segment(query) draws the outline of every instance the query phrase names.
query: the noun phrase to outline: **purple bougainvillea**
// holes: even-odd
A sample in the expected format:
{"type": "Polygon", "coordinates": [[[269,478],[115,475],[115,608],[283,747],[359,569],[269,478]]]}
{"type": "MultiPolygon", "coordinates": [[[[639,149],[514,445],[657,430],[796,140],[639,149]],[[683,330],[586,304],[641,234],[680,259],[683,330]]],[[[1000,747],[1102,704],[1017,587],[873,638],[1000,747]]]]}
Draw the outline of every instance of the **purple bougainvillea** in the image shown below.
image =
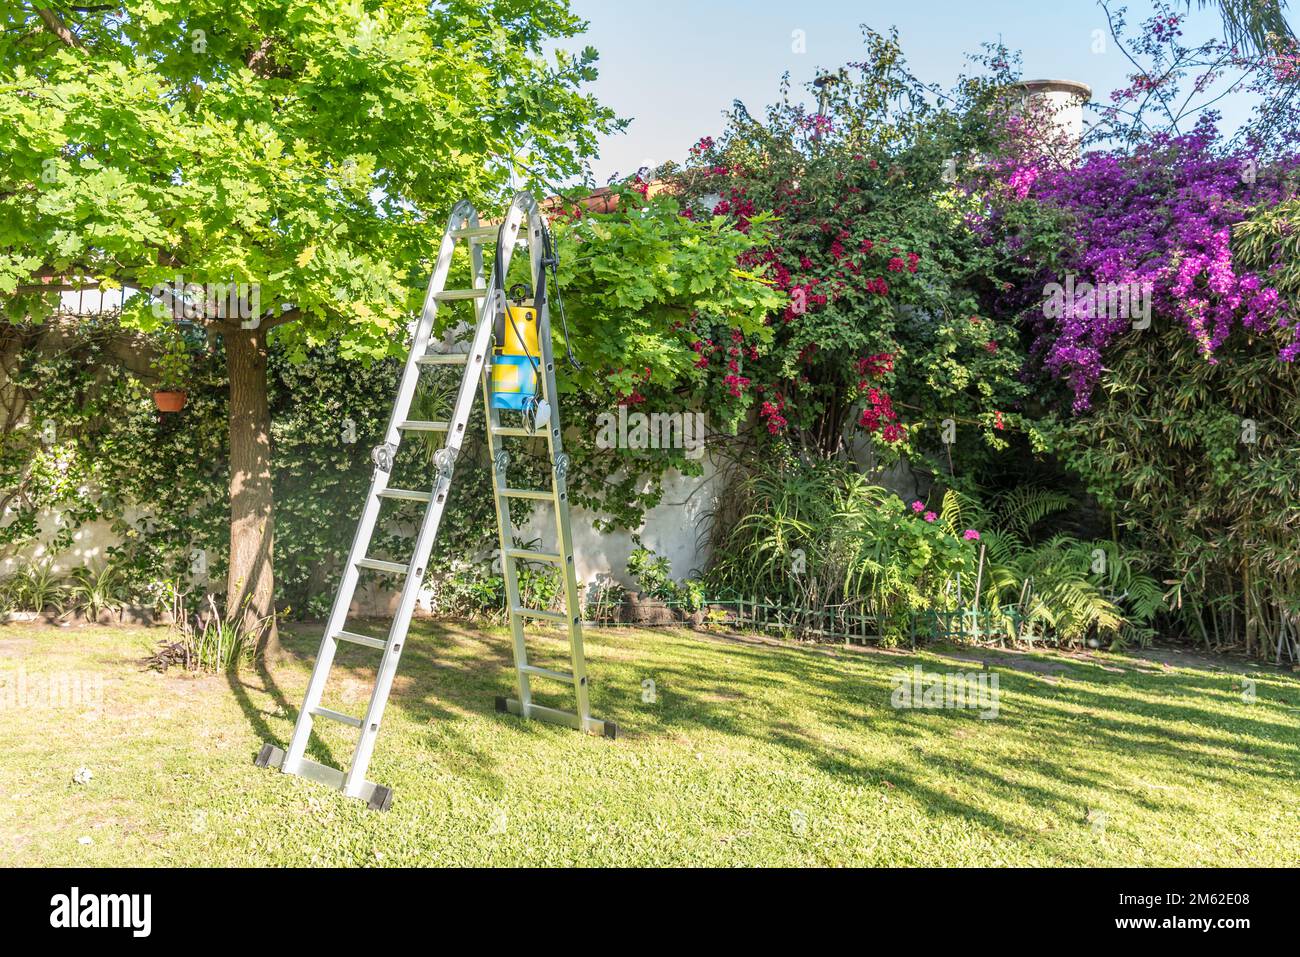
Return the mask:
{"type": "MultiPolygon", "coordinates": [[[[1290,332],[1293,320],[1263,276],[1235,269],[1230,248],[1231,229],[1254,207],[1277,202],[1282,195],[1283,172],[1296,166],[1294,161],[1257,170],[1248,156],[1215,152],[1217,133],[1209,116],[1191,132],[1180,136],[1157,135],[1130,155],[1094,152],[1073,168],[1040,168],[1031,161],[1020,164],[1005,174],[1017,197],[1031,198],[1067,212],[1072,245],[1064,261],[1079,283],[1105,288],[1149,289],[1152,322],[1173,318],[1184,325],[1207,361],[1215,361],[1215,351],[1237,327],[1255,331],[1288,330],[1278,358],[1291,362],[1300,352],[1300,342],[1290,332]]],[[[1048,373],[1069,383],[1076,411],[1086,410],[1102,369],[1103,350],[1120,336],[1134,331],[1133,317],[1091,304],[1067,301],[1065,308],[1050,316],[1039,302],[1026,317],[1037,334],[1032,352],[1048,373]]]]}

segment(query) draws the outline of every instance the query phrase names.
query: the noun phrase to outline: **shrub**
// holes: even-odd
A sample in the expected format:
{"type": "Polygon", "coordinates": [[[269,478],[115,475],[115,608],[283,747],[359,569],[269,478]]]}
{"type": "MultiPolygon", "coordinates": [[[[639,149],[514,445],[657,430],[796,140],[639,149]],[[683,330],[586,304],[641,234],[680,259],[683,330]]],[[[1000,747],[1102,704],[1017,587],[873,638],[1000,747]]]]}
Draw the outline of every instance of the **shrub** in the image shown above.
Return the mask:
{"type": "Polygon", "coordinates": [[[69,600],[92,621],[97,620],[102,610],[117,611],[129,597],[119,570],[109,563],[103,563],[96,569],[88,566],[75,569],[70,577],[71,583],[68,592],[69,600]]]}
{"type": "Polygon", "coordinates": [[[52,561],[47,559],[42,561],[32,561],[27,563],[16,573],[0,583],[0,605],[10,610],[41,612],[50,610],[62,615],[68,605],[69,593],[67,582],[54,573],[52,561]]]}
{"type": "Polygon", "coordinates": [[[949,519],[930,509],[906,506],[900,498],[844,465],[826,462],[765,468],[743,477],[726,497],[740,505],[737,514],[719,516],[720,534],[706,579],[716,587],[801,608],[815,609],[846,605],[860,614],[877,616],[886,642],[901,640],[911,632],[913,614],[947,600],[944,586],[975,570],[975,551],[949,519]]]}
{"type": "Polygon", "coordinates": [[[705,587],[698,579],[689,578],[677,583],[672,577],[671,563],[669,559],[644,546],[639,536],[632,537],[634,548],[628,559],[627,570],[636,580],[643,594],[650,598],[677,606],[685,612],[691,613],[701,610],[705,600],[705,587]]]}

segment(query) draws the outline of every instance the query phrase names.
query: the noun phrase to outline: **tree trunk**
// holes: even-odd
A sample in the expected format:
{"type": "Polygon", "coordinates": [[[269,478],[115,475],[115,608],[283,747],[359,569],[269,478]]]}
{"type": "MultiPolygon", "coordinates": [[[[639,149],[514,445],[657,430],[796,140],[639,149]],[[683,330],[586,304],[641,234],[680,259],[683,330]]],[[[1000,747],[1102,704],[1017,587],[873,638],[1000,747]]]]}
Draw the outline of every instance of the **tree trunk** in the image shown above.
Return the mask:
{"type": "Polygon", "coordinates": [[[270,658],[280,652],[275,618],[273,554],[273,489],[270,440],[270,418],[267,393],[267,352],[265,332],[258,329],[225,334],[229,381],[230,497],[230,554],[227,594],[227,615],[247,629],[259,632],[259,649],[270,658]]]}

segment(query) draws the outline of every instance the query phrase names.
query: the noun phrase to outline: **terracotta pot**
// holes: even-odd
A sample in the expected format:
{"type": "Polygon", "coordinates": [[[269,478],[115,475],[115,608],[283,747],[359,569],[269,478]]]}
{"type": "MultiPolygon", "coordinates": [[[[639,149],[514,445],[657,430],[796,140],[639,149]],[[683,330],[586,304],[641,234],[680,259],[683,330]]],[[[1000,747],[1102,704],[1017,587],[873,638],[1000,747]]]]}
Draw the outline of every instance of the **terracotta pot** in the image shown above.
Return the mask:
{"type": "Polygon", "coordinates": [[[183,391],[160,390],[153,392],[153,399],[159,411],[165,413],[173,413],[178,412],[186,405],[187,393],[183,391]]]}

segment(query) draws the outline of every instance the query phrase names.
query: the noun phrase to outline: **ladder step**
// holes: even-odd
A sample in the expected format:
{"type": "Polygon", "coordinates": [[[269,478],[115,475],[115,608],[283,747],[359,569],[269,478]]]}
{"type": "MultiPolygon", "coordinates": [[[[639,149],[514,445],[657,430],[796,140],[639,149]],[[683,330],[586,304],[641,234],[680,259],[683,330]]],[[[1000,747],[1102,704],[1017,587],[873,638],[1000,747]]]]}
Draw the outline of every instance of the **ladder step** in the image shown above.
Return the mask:
{"type": "Polygon", "coordinates": [[[491,429],[494,435],[509,437],[545,437],[545,431],[531,432],[521,427],[496,426],[491,429]]]}
{"type": "Polygon", "coordinates": [[[554,497],[553,491],[547,490],[532,490],[524,489],[504,488],[499,491],[501,495],[508,498],[528,499],[542,501],[551,501],[554,497]]]}
{"type": "Polygon", "coordinates": [[[560,553],[529,550],[529,549],[512,549],[506,550],[506,555],[511,558],[532,561],[548,562],[557,565],[563,563],[563,557],[560,553]]]}
{"type": "Polygon", "coordinates": [[[518,670],[531,676],[541,677],[563,682],[573,683],[575,679],[573,675],[569,673],[556,671],[532,665],[521,665],[518,670]]]}
{"type": "Polygon", "coordinates": [[[490,226],[469,227],[451,231],[453,238],[460,240],[466,240],[495,238],[498,234],[499,230],[499,226],[490,226]]]}
{"type": "Polygon", "coordinates": [[[416,363],[422,365],[465,365],[470,356],[465,353],[428,353],[417,358],[416,363]]]}
{"type": "Polygon", "coordinates": [[[378,493],[381,498],[422,502],[428,502],[431,497],[431,493],[422,491],[393,488],[387,488],[378,493]]]}
{"type": "Polygon", "coordinates": [[[388,646],[385,640],[372,637],[344,631],[340,631],[335,634],[335,638],[357,644],[381,650],[383,650],[388,646]]]}
{"type": "Polygon", "coordinates": [[[534,609],[521,606],[515,606],[511,608],[511,613],[523,617],[540,619],[554,621],[560,623],[568,623],[568,617],[565,613],[548,611],[539,609],[534,609]]]}
{"type": "Polygon", "coordinates": [[[379,571],[405,575],[408,570],[408,566],[399,563],[369,558],[362,558],[355,563],[359,567],[379,571]]]}
{"type": "Polygon", "coordinates": [[[441,302],[471,300],[484,298],[487,294],[487,289],[459,289],[457,290],[444,290],[435,294],[435,300],[441,302]]]}
{"type": "Polygon", "coordinates": [[[358,718],[318,706],[319,707],[312,708],[310,713],[314,716],[321,717],[336,721],[360,729],[364,723],[362,719],[358,718]]]}
{"type": "Polygon", "coordinates": [[[402,430],[413,431],[438,432],[446,432],[449,428],[449,423],[444,421],[405,420],[399,424],[398,428],[402,430]]]}

